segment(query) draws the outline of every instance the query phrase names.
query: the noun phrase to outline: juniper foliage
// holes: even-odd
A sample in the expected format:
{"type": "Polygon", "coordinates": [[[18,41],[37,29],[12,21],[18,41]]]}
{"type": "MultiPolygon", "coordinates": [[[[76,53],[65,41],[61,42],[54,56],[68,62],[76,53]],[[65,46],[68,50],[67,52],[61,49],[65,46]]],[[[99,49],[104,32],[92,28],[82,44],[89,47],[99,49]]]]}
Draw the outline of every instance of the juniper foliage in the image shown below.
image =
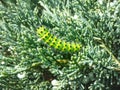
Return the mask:
{"type": "Polygon", "coordinates": [[[53,89],[57,86],[60,90],[116,90],[116,88],[120,88],[120,62],[119,64],[120,58],[120,0],[0,0],[0,61],[0,90],[49,90],[53,89]],[[46,26],[50,32],[60,38],[69,42],[74,42],[81,43],[82,47],[79,52],[71,53],[64,53],[54,49],[45,44],[37,35],[36,32],[37,28],[42,25],[46,26]]]}

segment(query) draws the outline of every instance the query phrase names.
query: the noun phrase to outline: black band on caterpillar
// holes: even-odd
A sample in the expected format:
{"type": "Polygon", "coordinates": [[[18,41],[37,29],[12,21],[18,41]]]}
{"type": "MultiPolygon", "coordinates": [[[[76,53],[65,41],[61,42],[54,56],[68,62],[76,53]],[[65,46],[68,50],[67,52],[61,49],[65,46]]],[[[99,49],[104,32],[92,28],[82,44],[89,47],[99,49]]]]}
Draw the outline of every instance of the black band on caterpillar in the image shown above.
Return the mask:
{"type": "Polygon", "coordinates": [[[71,42],[73,43],[67,42],[58,38],[54,36],[46,29],[44,28],[46,27],[41,26],[43,27],[39,27],[37,30],[37,33],[44,42],[50,46],[54,48],[63,52],[74,52],[79,51],[82,46],[81,44],[75,43],[71,42]]]}

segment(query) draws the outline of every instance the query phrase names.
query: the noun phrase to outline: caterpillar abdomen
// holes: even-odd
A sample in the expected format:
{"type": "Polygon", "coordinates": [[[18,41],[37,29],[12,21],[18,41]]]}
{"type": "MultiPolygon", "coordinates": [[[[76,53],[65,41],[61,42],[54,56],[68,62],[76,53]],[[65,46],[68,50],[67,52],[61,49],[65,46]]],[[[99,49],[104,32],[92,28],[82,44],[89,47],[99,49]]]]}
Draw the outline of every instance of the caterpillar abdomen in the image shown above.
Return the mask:
{"type": "Polygon", "coordinates": [[[74,52],[79,51],[82,45],[77,43],[73,43],[67,42],[58,38],[57,37],[52,35],[47,29],[44,28],[46,27],[41,26],[43,27],[41,27],[37,29],[37,33],[44,42],[50,46],[54,48],[63,52],[74,52]]]}

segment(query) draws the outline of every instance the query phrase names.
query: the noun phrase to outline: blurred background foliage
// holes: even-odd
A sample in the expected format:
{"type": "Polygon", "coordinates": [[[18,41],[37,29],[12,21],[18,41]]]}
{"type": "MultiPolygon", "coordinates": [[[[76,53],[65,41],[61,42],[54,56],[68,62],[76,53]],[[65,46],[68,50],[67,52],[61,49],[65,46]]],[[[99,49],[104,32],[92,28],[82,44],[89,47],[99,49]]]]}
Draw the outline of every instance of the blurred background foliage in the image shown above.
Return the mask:
{"type": "Polygon", "coordinates": [[[120,58],[120,0],[0,0],[0,90],[61,90],[117,90],[120,86],[120,62],[119,64],[120,58]],[[42,25],[48,28],[51,33],[64,40],[68,41],[82,44],[82,48],[79,52],[71,53],[61,52],[54,49],[45,44],[36,34],[36,29],[42,25]]]}

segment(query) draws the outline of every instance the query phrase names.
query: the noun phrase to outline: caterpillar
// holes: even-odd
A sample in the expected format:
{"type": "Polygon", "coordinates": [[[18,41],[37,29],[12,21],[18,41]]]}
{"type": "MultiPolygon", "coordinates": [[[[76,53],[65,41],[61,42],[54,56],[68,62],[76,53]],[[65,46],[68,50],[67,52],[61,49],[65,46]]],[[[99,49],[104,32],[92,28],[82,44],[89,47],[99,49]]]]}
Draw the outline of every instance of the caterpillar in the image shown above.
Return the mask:
{"type": "Polygon", "coordinates": [[[47,29],[43,26],[42,26],[37,29],[37,33],[43,41],[51,47],[52,47],[63,52],[74,52],[79,51],[82,45],[78,43],[72,43],[74,42],[70,43],[72,42],[67,42],[58,38],[50,33],[48,30],[49,29],[47,29]]]}

